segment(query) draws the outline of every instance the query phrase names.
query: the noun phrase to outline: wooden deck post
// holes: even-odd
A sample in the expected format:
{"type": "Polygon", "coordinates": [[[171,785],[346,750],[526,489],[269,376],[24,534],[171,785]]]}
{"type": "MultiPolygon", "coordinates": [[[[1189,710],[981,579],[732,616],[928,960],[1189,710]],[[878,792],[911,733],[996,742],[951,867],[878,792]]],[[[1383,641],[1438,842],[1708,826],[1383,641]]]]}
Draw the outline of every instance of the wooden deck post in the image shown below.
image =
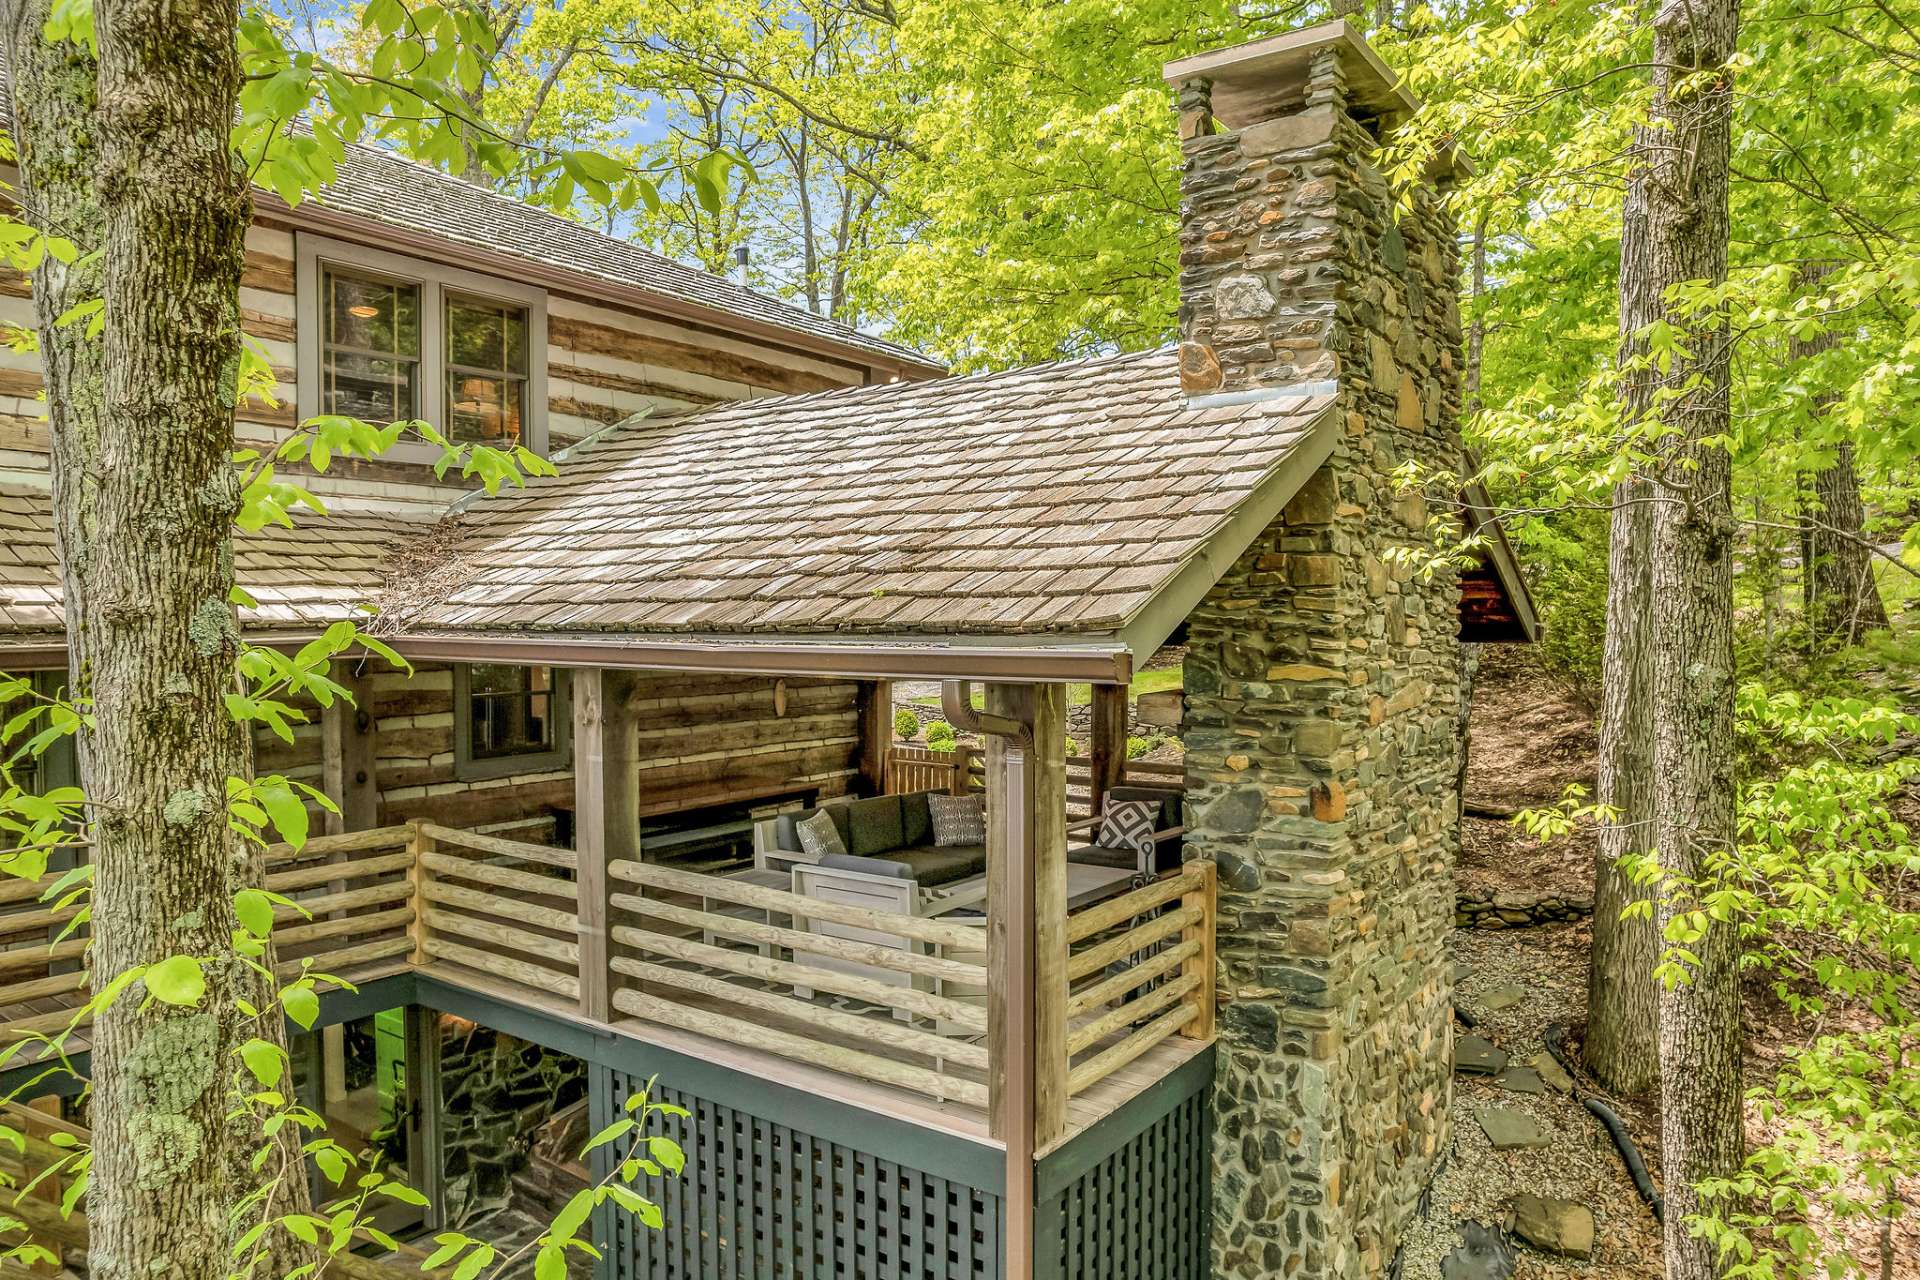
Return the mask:
{"type": "Polygon", "coordinates": [[[860,750],[858,768],[866,795],[886,795],[889,786],[888,767],[893,737],[892,720],[892,686],[889,680],[861,682],[859,696],[860,750]]]}
{"type": "Polygon", "coordinates": [[[426,949],[427,929],[426,912],[428,908],[426,884],[431,875],[423,856],[435,850],[434,838],[423,830],[424,823],[416,818],[407,824],[410,831],[408,849],[411,860],[407,868],[407,877],[412,890],[410,902],[413,914],[407,930],[414,945],[409,957],[410,965],[421,966],[427,964],[430,958],[426,949]]]}
{"type": "Polygon", "coordinates": [[[1033,1183],[1035,1151],[1064,1134],[1068,1093],[1066,1031],[1065,692],[1063,686],[988,685],[985,709],[989,714],[1033,726],[1030,742],[989,735],[987,746],[989,921],[989,1132],[1006,1144],[1007,1275],[1031,1277],[1034,1257],[1033,1183]]]}
{"type": "Polygon", "coordinates": [[[326,835],[378,828],[380,795],[376,772],[376,722],[372,713],[372,686],[358,659],[340,659],[333,662],[330,677],[350,691],[352,704],[341,698],[322,710],[322,790],[340,807],[340,814],[324,814],[323,825],[326,835]]]}
{"type": "Polygon", "coordinates": [[[969,794],[971,787],[971,750],[966,744],[956,744],[951,753],[952,759],[950,782],[950,794],[957,796],[963,796],[969,794]]]}
{"type": "Polygon", "coordinates": [[[1199,886],[1183,896],[1182,906],[1200,908],[1200,919],[1183,931],[1182,942],[1197,941],[1199,950],[1182,964],[1182,976],[1195,975],[1200,981],[1192,996],[1196,1007],[1195,1016],[1181,1027],[1180,1035],[1203,1041],[1213,1038],[1216,1004],[1216,975],[1215,950],[1217,869],[1213,862],[1203,860],[1187,863],[1189,869],[1199,869],[1199,886]]]}
{"type": "Polygon", "coordinates": [[[639,858],[638,747],[631,704],[634,682],[632,673],[591,668],[572,672],[575,773],[575,845],[578,856],[577,893],[580,1011],[585,1017],[604,1022],[611,1018],[608,924],[609,862],[639,858]]]}
{"type": "Polygon", "coordinates": [[[1096,684],[1091,687],[1090,795],[1090,814],[1097,817],[1102,813],[1104,798],[1111,789],[1124,783],[1127,755],[1128,703],[1126,685],[1096,684]]]}

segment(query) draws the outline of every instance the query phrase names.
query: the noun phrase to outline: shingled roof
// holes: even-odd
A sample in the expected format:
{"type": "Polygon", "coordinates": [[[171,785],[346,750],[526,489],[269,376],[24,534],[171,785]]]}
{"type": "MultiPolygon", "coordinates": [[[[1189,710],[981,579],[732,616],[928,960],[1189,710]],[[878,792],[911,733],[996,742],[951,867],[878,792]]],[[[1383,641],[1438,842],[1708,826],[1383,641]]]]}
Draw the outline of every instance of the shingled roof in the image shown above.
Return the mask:
{"type": "Polygon", "coordinates": [[[341,231],[343,222],[401,229],[438,241],[462,244],[496,259],[515,260],[578,278],[583,292],[592,292],[592,282],[635,290],[666,303],[690,303],[714,313],[716,322],[729,317],[860,353],[922,376],[943,371],[943,366],[922,353],[677,262],[642,247],[372,146],[349,145],[334,182],[317,198],[291,210],[267,192],[255,192],[258,204],[283,210],[282,215],[341,231]]]}
{"type": "Polygon", "coordinates": [[[1171,349],[990,374],[730,404],[625,429],[566,461],[560,477],[475,504],[451,544],[453,591],[394,591],[388,608],[407,631],[930,636],[1082,636],[1123,631],[1238,519],[1256,533],[1331,451],[1327,393],[1197,407],[1182,396],[1171,349]]]}
{"type": "MultiPolygon", "coordinates": [[[[356,508],[349,500],[333,499],[326,517],[307,515],[292,529],[277,527],[235,536],[235,567],[238,580],[258,603],[242,613],[249,628],[312,632],[348,615],[355,607],[377,600],[397,551],[412,546],[435,527],[432,523],[356,508]]],[[[0,484],[0,631],[56,637],[64,628],[50,494],[38,486],[0,484]]]]}

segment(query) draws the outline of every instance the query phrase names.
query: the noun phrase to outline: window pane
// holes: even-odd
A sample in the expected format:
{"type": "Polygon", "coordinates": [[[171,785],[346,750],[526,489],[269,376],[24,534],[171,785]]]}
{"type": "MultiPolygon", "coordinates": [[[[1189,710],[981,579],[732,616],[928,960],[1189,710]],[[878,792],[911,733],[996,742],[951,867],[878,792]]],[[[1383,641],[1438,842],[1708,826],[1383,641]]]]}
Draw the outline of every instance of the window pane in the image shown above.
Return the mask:
{"type": "Polygon", "coordinates": [[[419,416],[418,358],[420,353],[419,292],[415,286],[327,272],[325,277],[326,341],[323,353],[321,410],[382,423],[419,416]]]}
{"type": "Polygon", "coordinates": [[[480,370],[525,376],[527,368],[527,317],[524,309],[449,295],[446,305],[448,364],[480,370]]]}
{"type": "Polygon", "coordinates": [[[521,438],[523,385],[520,380],[452,371],[448,380],[448,436],[455,441],[470,441],[503,447],[517,444],[521,438]]]}
{"type": "Polygon", "coordinates": [[[329,351],[329,366],[324,372],[322,412],[347,415],[379,424],[418,417],[415,362],[329,351]]]}
{"type": "Polygon", "coordinates": [[[415,286],[329,274],[329,344],[418,358],[419,352],[419,295],[415,286]]]}
{"type": "Polygon", "coordinates": [[[506,371],[506,315],[500,308],[449,299],[447,310],[449,362],[455,365],[498,371],[506,371]]]}
{"type": "Polygon", "coordinates": [[[548,751],[554,746],[554,707],[552,670],[545,667],[520,667],[487,664],[471,667],[469,674],[470,706],[469,710],[470,754],[475,760],[548,751]]]}

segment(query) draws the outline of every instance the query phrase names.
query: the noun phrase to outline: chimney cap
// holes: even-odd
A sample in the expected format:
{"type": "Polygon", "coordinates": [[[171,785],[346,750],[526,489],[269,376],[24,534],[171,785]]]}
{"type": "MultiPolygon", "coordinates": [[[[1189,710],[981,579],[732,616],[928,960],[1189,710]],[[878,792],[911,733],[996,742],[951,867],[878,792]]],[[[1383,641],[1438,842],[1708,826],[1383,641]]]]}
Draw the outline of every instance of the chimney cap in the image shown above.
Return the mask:
{"type": "Polygon", "coordinates": [[[1188,56],[1166,64],[1162,75],[1173,87],[1197,77],[1212,82],[1212,114],[1226,127],[1236,129],[1298,110],[1303,102],[1313,56],[1328,47],[1339,50],[1351,106],[1386,117],[1388,121],[1414,113],[1420,104],[1354,27],[1341,18],[1228,48],[1188,56]]]}

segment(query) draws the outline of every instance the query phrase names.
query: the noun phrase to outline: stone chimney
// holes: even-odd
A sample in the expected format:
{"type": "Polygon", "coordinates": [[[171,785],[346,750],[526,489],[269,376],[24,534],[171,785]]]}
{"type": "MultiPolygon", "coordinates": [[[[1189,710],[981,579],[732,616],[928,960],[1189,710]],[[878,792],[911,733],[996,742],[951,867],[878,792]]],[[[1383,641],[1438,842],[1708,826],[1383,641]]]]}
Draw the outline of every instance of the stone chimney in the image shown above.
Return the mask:
{"type": "Polygon", "coordinates": [[[1449,1137],[1451,864],[1457,844],[1458,585],[1450,570],[1424,577],[1392,553],[1429,544],[1425,502],[1397,492],[1392,473],[1407,460],[1457,473],[1460,351],[1455,230],[1438,198],[1451,170],[1440,165],[1402,207],[1374,160],[1380,140],[1416,106],[1351,27],[1335,22],[1170,64],[1183,149],[1180,379],[1191,398],[1260,398],[1333,391],[1333,455],[1189,617],[1186,689],[1187,852],[1219,866],[1219,1015],[1215,1099],[1212,1274],[1221,1277],[1383,1277],[1449,1137]]]}

